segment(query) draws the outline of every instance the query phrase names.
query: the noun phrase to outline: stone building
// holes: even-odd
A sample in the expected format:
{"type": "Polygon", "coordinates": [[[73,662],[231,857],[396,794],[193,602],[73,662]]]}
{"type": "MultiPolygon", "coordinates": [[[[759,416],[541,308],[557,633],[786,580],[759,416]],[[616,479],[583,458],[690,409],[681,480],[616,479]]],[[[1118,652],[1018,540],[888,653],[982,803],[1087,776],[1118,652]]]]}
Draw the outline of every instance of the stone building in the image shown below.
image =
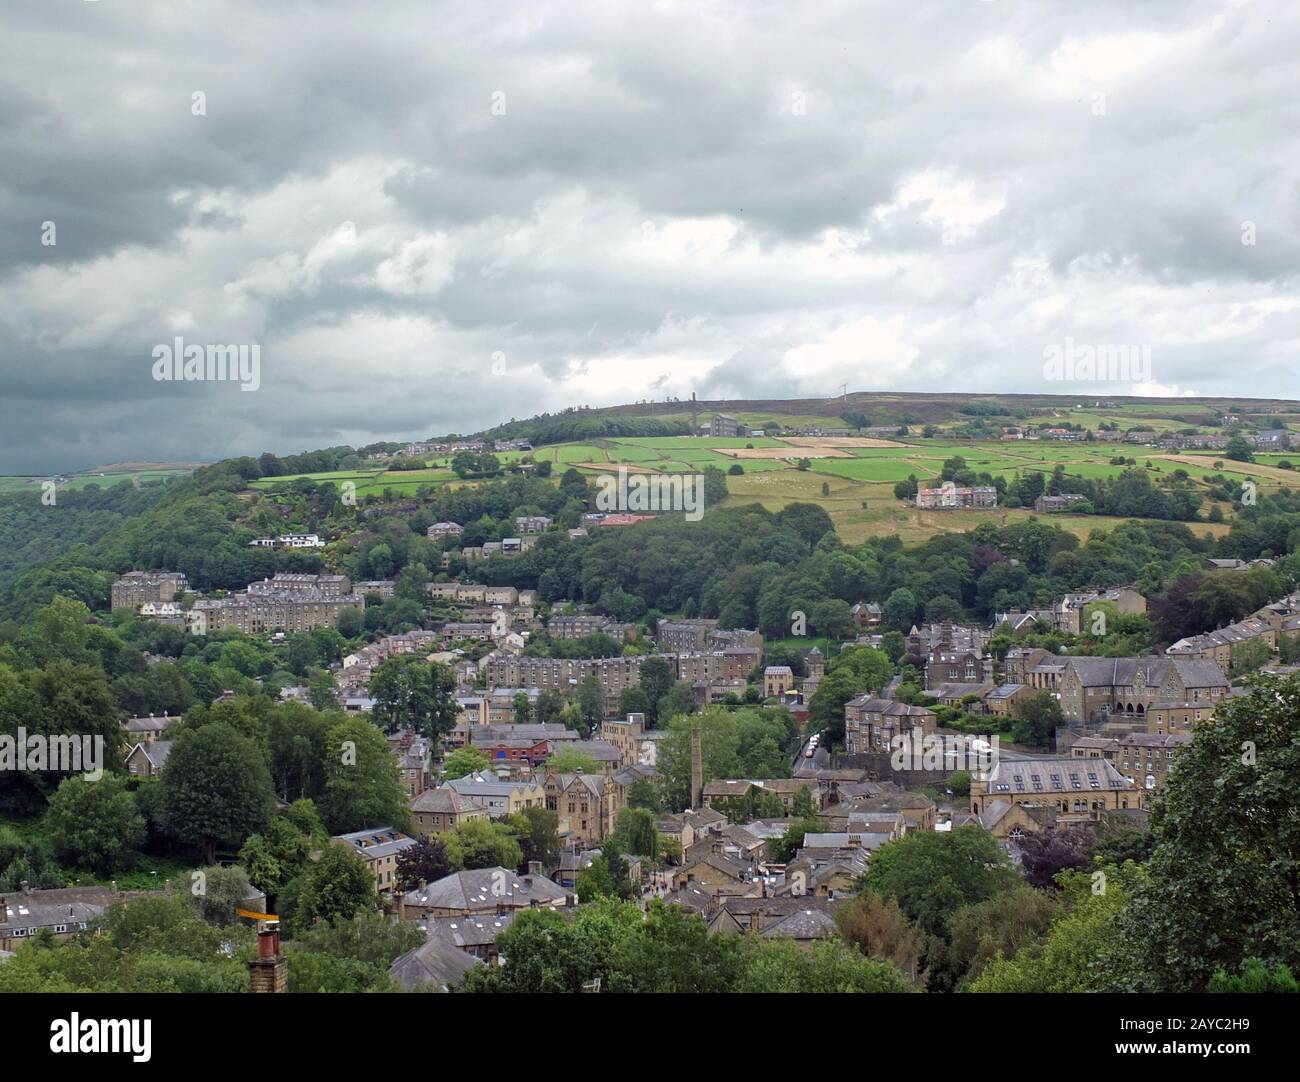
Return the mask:
{"type": "Polygon", "coordinates": [[[1168,647],[1166,653],[1170,656],[1211,661],[1227,672],[1234,668],[1234,652],[1244,644],[1252,642],[1262,643],[1271,655],[1278,651],[1279,628],[1272,622],[1259,616],[1251,616],[1237,622],[1204,634],[1181,639],[1168,647]]]}
{"type": "Polygon", "coordinates": [[[454,829],[464,822],[488,818],[488,813],[483,807],[452,789],[429,789],[417,795],[411,802],[412,822],[417,837],[427,838],[437,833],[454,829]]]}
{"type": "Polygon", "coordinates": [[[1059,699],[1064,719],[1073,723],[1120,716],[1145,724],[1146,714],[1151,705],[1158,702],[1215,702],[1227,696],[1230,684],[1218,665],[1210,661],[1151,656],[1132,658],[1079,657],[1062,658],[1065,668],[1059,682],[1059,699]]]}
{"type": "Polygon", "coordinates": [[[992,508],[997,506],[997,489],[991,486],[958,487],[953,481],[945,481],[937,488],[919,488],[915,502],[918,509],[945,510],[956,510],[978,508],[992,508]]]}
{"type": "Polygon", "coordinates": [[[547,772],[545,779],[546,808],[557,813],[559,819],[558,830],[562,837],[580,842],[584,846],[598,844],[613,833],[617,815],[623,804],[621,788],[612,777],[602,774],[547,772]]]}
{"type": "Polygon", "coordinates": [[[1142,808],[1142,792],[1104,758],[1049,758],[1029,760],[998,759],[983,778],[978,772],[971,775],[970,811],[977,815],[987,813],[995,802],[1050,808],[1058,825],[1072,825],[1099,820],[1105,811],[1142,808]]]}
{"type": "Polygon", "coordinates": [[[1210,720],[1213,716],[1217,705],[1231,700],[1231,694],[1226,697],[1211,701],[1154,702],[1149,706],[1146,717],[1147,733],[1153,735],[1163,735],[1169,733],[1191,733],[1196,725],[1210,720]]]}
{"type": "Polygon", "coordinates": [[[763,693],[765,698],[779,698],[789,691],[794,690],[794,677],[791,667],[784,665],[770,665],[765,668],[763,676],[763,693]]]}
{"type": "Polygon", "coordinates": [[[1150,735],[1146,733],[1129,733],[1116,738],[1084,737],[1077,740],[1070,747],[1071,758],[1085,760],[1104,759],[1117,769],[1135,788],[1153,790],[1162,786],[1177,753],[1191,741],[1190,733],[1172,733],[1160,735],[1150,735]]]}
{"type": "Polygon", "coordinates": [[[113,610],[124,609],[138,609],[146,603],[173,602],[190,589],[184,573],[165,571],[130,571],[119,577],[111,586],[111,606],[113,610]]]}
{"type": "Polygon", "coordinates": [[[391,827],[381,827],[376,829],[358,831],[332,837],[330,842],[350,848],[362,858],[373,878],[376,892],[382,895],[391,895],[397,893],[397,854],[416,844],[416,840],[391,827]]]}
{"type": "Polygon", "coordinates": [[[598,659],[573,659],[523,656],[497,651],[488,656],[485,670],[488,688],[505,687],[527,687],[556,690],[566,695],[587,677],[594,677],[605,692],[608,715],[616,712],[620,695],[626,688],[638,686],[640,682],[640,669],[647,655],[598,659]]]}
{"type": "Polygon", "coordinates": [[[347,575],[333,574],[277,573],[274,577],[249,584],[246,591],[251,594],[275,595],[296,592],[318,594],[328,597],[338,597],[351,595],[353,591],[350,580],[347,575]]]}
{"type": "Polygon", "coordinates": [[[193,634],[202,635],[212,631],[234,629],[247,634],[259,634],[278,631],[288,633],[313,630],[323,627],[336,627],[341,612],[348,608],[365,609],[365,595],[332,594],[318,589],[296,586],[289,589],[272,592],[263,588],[221,599],[197,601],[189,613],[189,629],[193,634]]]}
{"type": "Polygon", "coordinates": [[[850,754],[865,754],[871,752],[890,750],[895,737],[906,734],[910,735],[914,729],[920,729],[923,736],[936,733],[937,713],[926,708],[864,694],[848,701],[845,706],[845,751],[850,754]]]}

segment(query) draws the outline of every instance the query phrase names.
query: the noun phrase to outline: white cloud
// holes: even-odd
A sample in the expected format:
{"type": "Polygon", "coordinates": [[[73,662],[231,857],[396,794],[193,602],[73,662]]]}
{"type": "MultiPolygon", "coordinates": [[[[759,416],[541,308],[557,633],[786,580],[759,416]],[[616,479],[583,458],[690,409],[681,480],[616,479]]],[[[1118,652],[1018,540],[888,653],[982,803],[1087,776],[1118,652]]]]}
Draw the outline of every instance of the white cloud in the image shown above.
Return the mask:
{"type": "Polygon", "coordinates": [[[0,406],[0,469],[84,465],[84,458],[152,457],[196,442],[221,455],[471,429],[543,410],[678,395],[821,395],[849,389],[1055,391],[1041,379],[1044,345],[1066,340],[1151,346],[1153,378],[1132,393],[1293,395],[1300,336],[1300,211],[1295,204],[1300,8],[1206,0],[1102,0],[1088,7],[888,0],[864,15],[832,1],[789,11],[753,4],[541,4],[514,12],[394,0],[379,21],[327,4],[307,23],[253,0],[215,1],[194,12],[83,4],[72,13],[31,4],[6,27],[0,138],[0,370],[9,393],[0,406]],[[192,340],[263,343],[265,376],[257,395],[163,396],[141,371],[151,345],[178,333],[192,340]],[[59,246],[40,247],[37,224],[57,220],[59,246]],[[207,116],[189,113],[193,90],[207,94],[207,116]],[[1091,116],[1091,93],[1107,93],[1106,117],[1091,116]],[[492,373],[493,353],[506,354],[508,378],[492,373]],[[1245,220],[1255,223],[1257,244],[1240,243],[1245,220]],[[489,109],[495,91],[505,92],[505,116],[489,109]]]}

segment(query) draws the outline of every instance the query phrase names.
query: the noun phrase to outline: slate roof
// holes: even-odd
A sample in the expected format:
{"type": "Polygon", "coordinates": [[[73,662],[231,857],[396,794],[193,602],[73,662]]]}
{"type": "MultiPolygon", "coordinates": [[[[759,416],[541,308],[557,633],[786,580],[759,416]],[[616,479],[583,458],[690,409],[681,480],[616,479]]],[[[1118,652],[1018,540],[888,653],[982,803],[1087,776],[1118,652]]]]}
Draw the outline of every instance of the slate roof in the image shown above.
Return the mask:
{"type": "Polygon", "coordinates": [[[161,770],[165,765],[173,746],[174,741],[153,740],[155,741],[138,743],[131,750],[128,757],[138,749],[142,751],[155,770],[161,770]]]}
{"type": "Polygon", "coordinates": [[[999,760],[989,772],[987,791],[990,796],[1003,793],[1026,795],[1063,793],[1118,789],[1132,790],[1134,785],[1105,758],[1050,758],[1030,760],[999,760]],[[1096,775],[1096,784],[1091,776],[1096,775]]]}
{"type": "Polygon", "coordinates": [[[126,732],[133,733],[162,732],[179,718],[167,716],[155,717],[151,715],[147,717],[133,717],[124,722],[122,727],[126,732]]]}
{"type": "Polygon", "coordinates": [[[417,844],[416,840],[391,827],[382,827],[369,830],[363,830],[331,837],[331,841],[347,843],[362,857],[371,860],[394,855],[417,844]]]}
{"type": "Polygon", "coordinates": [[[441,940],[460,950],[486,946],[495,943],[497,936],[511,925],[515,916],[514,912],[491,914],[429,918],[426,923],[428,938],[441,940]]]}
{"type": "Polygon", "coordinates": [[[790,895],[785,896],[753,897],[730,896],[719,900],[720,905],[733,915],[747,917],[755,913],[765,916],[783,918],[797,912],[812,909],[830,913],[836,905],[832,899],[813,896],[798,897],[790,895]]]}
{"type": "Polygon", "coordinates": [[[816,909],[804,908],[798,910],[762,931],[761,935],[770,938],[789,938],[803,940],[826,939],[839,933],[834,918],[827,913],[816,909]]]}
{"type": "Polygon", "coordinates": [[[667,904],[680,905],[693,912],[701,914],[706,914],[713,908],[714,902],[713,896],[694,884],[686,884],[681,888],[666,895],[663,900],[667,904]]]}
{"type": "Polygon", "coordinates": [[[30,935],[40,928],[66,925],[69,932],[97,917],[111,904],[144,896],[148,892],[119,892],[107,887],[90,886],[26,891],[0,892],[5,902],[5,915],[9,931],[25,929],[30,935]]]}
{"type": "Polygon", "coordinates": [[[453,873],[441,879],[409,891],[403,899],[407,905],[424,908],[482,910],[494,910],[499,905],[515,908],[528,908],[534,900],[542,904],[563,903],[568,897],[568,891],[542,876],[530,876],[525,879],[504,868],[495,867],[453,873]]]}
{"type": "Polygon", "coordinates": [[[441,814],[464,814],[480,810],[479,806],[453,789],[443,788],[429,789],[415,797],[411,804],[412,811],[441,814]]]}
{"type": "Polygon", "coordinates": [[[423,945],[402,955],[390,965],[389,974],[404,989],[411,989],[427,985],[433,985],[446,992],[449,985],[459,981],[469,970],[483,964],[480,960],[440,938],[431,938],[423,945]]]}
{"type": "Polygon", "coordinates": [[[683,818],[697,831],[710,827],[715,827],[728,822],[728,818],[724,815],[711,808],[704,808],[697,811],[686,810],[683,814],[683,818]]]}
{"type": "Polygon", "coordinates": [[[1140,672],[1147,686],[1157,688],[1164,682],[1172,665],[1186,687],[1227,687],[1229,682],[1215,662],[1206,660],[1162,657],[1113,658],[1086,657],[1070,657],[1066,667],[1072,669],[1084,687],[1134,686],[1140,672]]]}
{"type": "Polygon", "coordinates": [[[678,872],[688,871],[701,865],[707,865],[722,873],[734,881],[739,882],[744,881],[749,870],[748,865],[737,860],[712,852],[681,867],[678,872]]]}

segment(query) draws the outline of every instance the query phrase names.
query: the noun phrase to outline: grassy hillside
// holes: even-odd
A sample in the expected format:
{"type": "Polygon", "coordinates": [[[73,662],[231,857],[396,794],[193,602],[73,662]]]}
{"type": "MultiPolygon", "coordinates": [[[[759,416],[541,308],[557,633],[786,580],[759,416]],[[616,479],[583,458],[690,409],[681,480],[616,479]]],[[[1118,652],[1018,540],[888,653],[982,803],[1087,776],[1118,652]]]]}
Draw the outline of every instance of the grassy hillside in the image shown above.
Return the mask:
{"type": "MultiPolygon", "coordinates": [[[[607,438],[542,446],[531,452],[510,452],[498,456],[506,465],[524,459],[552,463],[554,480],[567,468],[591,476],[625,467],[630,471],[698,472],[713,466],[728,472],[729,506],[753,501],[775,511],[792,502],[811,502],[826,508],[847,540],[897,533],[909,541],[922,541],[938,533],[970,529],[984,520],[1004,524],[1028,517],[1030,511],[1003,507],[993,514],[921,512],[894,495],[894,484],[913,476],[923,483],[939,478],[945,461],[958,456],[974,471],[1008,479],[1034,471],[1048,477],[1059,463],[1068,478],[1099,480],[1117,477],[1126,470],[1139,468],[1156,483],[1179,474],[1206,498],[1203,514],[1209,513],[1211,491],[1219,492],[1224,482],[1252,480],[1263,495],[1293,485],[1296,473],[1277,467],[1286,455],[1268,455],[1259,463],[1234,462],[1215,452],[1162,453],[1148,446],[1094,442],[981,441],[911,435],[892,440],[761,437],[718,438],[673,436],[607,438]]],[[[290,494],[295,480],[354,482],[358,499],[387,491],[396,496],[414,496],[422,486],[461,486],[446,457],[430,456],[423,471],[387,470],[382,467],[266,478],[251,483],[255,492],[290,494]]],[[[1053,516],[1053,521],[1081,535],[1109,524],[1103,515],[1053,516]]],[[[1197,528],[1208,534],[1221,533],[1222,525],[1208,522],[1197,528]]],[[[1220,514],[1232,518],[1232,503],[1220,500],[1220,514]]],[[[781,413],[779,423],[793,426],[795,417],[781,413]]]]}
{"type": "MultiPolygon", "coordinates": [[[[758,502],[773,512],[799,501],[824,507],[846,542],[896,534],[911,544],[943,534],[1025,521],[1033,512],[1008,506],[985,512],[923,512],[896,496],[894,486],[913,476],[923,484],[939,477],[946,460],[960,456],[970,471],[1009,482],[1034,472],[1047,477],[1058,464],[1067,476],[1064,491],[1138,471],[1160,491],[1175,477],[1203,498],[1193,529],[1200,536],[1221,535],[1241,509],[1233,500],[1247,480],[1265,497],[1293,486],[1288,454],[1261,454],[1257,463],[1234,462],[1219,452],[1166,453],[1129,443],[1020,441],[963,438],[975,427],[990,433],[1036,423],[1129,429],[1226,431],[1215,424],[1227,410],[1251,427],[1288,427],[1300,434],[1300,411],[1295,404],[1253,401],[1122,399],[1101,402],[1046,396],[856,394],[843,399],[762,402],[649,403],[601,410],[578,410],[503,426],[500,432],[530,428],[550,438],[572,431],[578,438],[554,439],[530,452],[506,452],[497,457],[506,468],[524,460],[551,463],[553,487],[570,468],[588,477],[614,470],[692,472],[715,468],[727,473],[729,507],[758,502]],[[842,413],[873,427],[906,426],[906,433],[891,439],[815,439],[785,434],[793,426],[846,427],[842,413]],[[720,409],[770,433],[762,437],[720,439],[687,434],[720,409]]],[[[398,470],[358,449],[341,446],[284,458],[237,459],[200,469],[189,480],[177,464],[140,462],[98,467],[61,482],[56,508],[41,505],[39,478],[0,478],[0,599],[32,568],[41,567],[82,543],[101,547],[90,566],[101,569],[94,581],[62,582],[56,569],[28,583],[27,600],[61,590],[91,599],[105,589],[102,576],[129,566],[173,566],[212,584],[238,585],[265,569],[247,554],[248,537],[322,525],[330,509],[321,484],[332,483],[337,498],[351,484],[358,500],[424,497],[474,488],[479,482],[457,478],[447,456],[429,456],[418,470],[398,470]]],[[[1051,515],[1052,522],[1082,537],[1118,521],[1105,515],[1051,515]]]]}

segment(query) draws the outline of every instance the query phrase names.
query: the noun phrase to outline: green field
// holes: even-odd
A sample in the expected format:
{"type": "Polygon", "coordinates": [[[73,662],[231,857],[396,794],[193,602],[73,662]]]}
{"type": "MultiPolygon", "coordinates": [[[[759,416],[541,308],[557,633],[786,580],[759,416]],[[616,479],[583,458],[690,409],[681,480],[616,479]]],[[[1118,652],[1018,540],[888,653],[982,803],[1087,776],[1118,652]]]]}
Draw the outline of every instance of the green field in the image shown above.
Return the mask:
{"type": "Polygon", "coordinates": [[[278,488],[287,487],[295,481],[305,478],[317,483],[331,482],[339,487],[348,482],[355,484],[357,497],[362,498],[389,490],[405,495],[414,495],[420,487],[445,484],[458,479],[449,468],[435,467],[422,470],[388,471],[379,469],[324,472],[264,478],[251,482],[250,487],[262,491],[272,491],[278,488]]]}
{"type": "MultiPolygon", "coordinates": [[[[684,436],[601,438],[497,455],[505,465],[526,458],[553,463],[553,484],[567,468],[592,476],[620,467],[668,472],[696,472],[712,466],[727,471],[738,463],[744,473],[728,476],[729,505],[758,502],[774,511],[798,500],[823,505],[846,540],[858,541],[876,535],[896,533],[912,543],[942,532],[970,530],[984,521],[1003,525],[1029,518],[1032,510],[1003,508],[981,512],[923,512],[894,496],[894,484],[913,475],[924,483],[938,479],[945,460],[960,455],[969,469],[1010,479],[1016,474],[1032,471],[1048,474],[1059,464],[1068,476],[1097,480],[1117,476],[1131,459],[1157,478],[1182,469],[1198,487],[1207,488],[1205,477],[1216,472],[1240,480],[1250,477],[1265,490],[1291,484],[1296,474],[1276,467],[1287,453],[1262,455],[1259,464],[1236,463],[1215,452],[1163,453],[1150,446],[1082,441],[961,441],[945,435],[927,439],[914,434],[895,447],[845,446],[838,440],[818,446],[800,446],[776,437],[713,438],[684,436]],[[789,454],[774,458],[736,458],[725,451],[787,449],[789,454]],[[797,470],[796,461],[807,458],[809,469],[797,470]]],[[[354,481],[359,497],[390,491],[412,497],[421,486],[477,483],[459,481],[451,471],[448,456],[432,456],[423,471],[389,471],[379,468],[306,475],[315,481],[354,481]]],[[[1184,426],[1180,416],[1195,410],[1171,404],[1161,412],[1144,404],[1130,409],[1063,411],[1035,419],[1099,424],[1103,419],[1161,430],[1184,426]],[[1168,414],[1151,418],[1136,412],[1168,414]]],[[[1118,522],[1100,516],[1051,515],[1052,523],[1084,537],[1094,529],[1112,528],[1118,522]]],[[[747,423],[826,424],[827,418],[740,414],[747,423]]],[[[285,477],[260,479],[251,487],[266,491],[296,479],[285,477]]],[[[1227,525],[1194,523],[1197,533],[1223,533],[1227,525]]]]}
{"type": "MultiPolygon", "coordinates": [[[[113,472],[102,474],[84,474],[72,475],[65,481],[58,482],[59,490],[81,490],[91,487],[106,488],[125,483],[136,484],[178,478],[188,476],[191,471],[179,469],[144,469],[136,471],[113,472]]],[[[40,495],[42,482],[51,479],[47,476],[3,475],[0,479],[0,494],[23,493],[31,492],[40,495]]]]}
{"type": "Polygon", "coordinates": [[[937,471],[938,465],[921,467],[909,459],[898,459],[827,458],[812,460],[812,469],[817,472],[859,481],[886,481],[893,482],[905,480],[912,474],[919,476],[937,471]]]}

